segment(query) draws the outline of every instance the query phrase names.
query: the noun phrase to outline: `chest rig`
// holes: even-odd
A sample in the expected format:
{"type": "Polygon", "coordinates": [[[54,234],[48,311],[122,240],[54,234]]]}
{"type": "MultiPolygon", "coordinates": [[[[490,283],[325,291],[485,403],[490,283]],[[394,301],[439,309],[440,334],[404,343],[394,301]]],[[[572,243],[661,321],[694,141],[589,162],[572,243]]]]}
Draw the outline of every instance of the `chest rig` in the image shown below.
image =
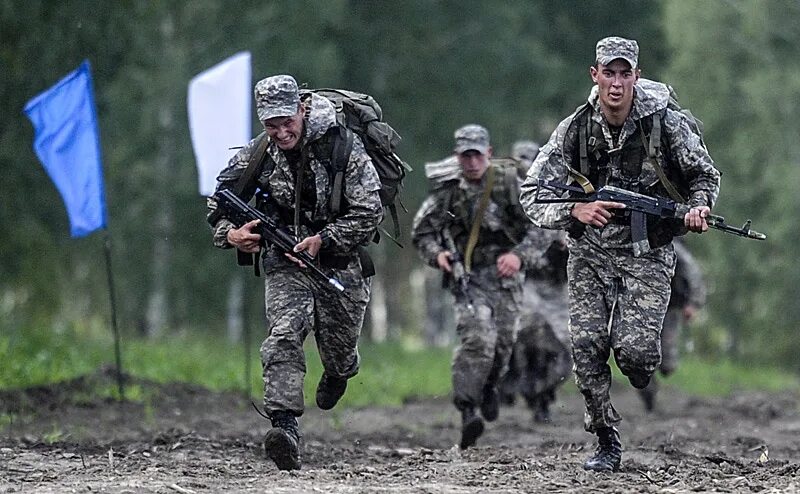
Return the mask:
{"type": "MultiPolygon", "coordinates": [[[[577,110],[572,125],[575,133],[573,163],[579,163],[579,174],[573,173],[574,177],[588,193],[607,185],[615,186],[626,190],[651,196],[669,197],[676,202],[684,203],[688,188],[676,166],[666,166],[666,171],[662,167],[673,162],[666,134],[662,129],[666,108],[634,121],[635,128],[622,145],[615,148],[610,147],[600,124],[592,119],[593,108],[587,103],[577,110]]],[[[648,216],[646,225],[650,246],[657,247],[669,243],[674,236],[686,233],[682,222],[648,216]]],[[[614,216],[612,221],[618,224],[629,225],[631,220],[630,215],[626,212],[614,216]]],[[[582,234],[583,228],[579,227],[570,234],[582,234]]]]}

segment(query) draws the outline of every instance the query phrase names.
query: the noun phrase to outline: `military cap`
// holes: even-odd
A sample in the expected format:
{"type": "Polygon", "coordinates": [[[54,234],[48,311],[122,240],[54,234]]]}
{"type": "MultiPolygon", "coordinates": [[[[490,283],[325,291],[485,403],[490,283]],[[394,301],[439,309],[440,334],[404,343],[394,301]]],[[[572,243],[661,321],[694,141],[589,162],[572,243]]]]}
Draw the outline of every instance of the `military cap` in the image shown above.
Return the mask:
{"type": "Polygon", "coordinates": [[[540,146],[535,142],[527,140],[524,140],[515,142],[512,148],[512,158],[523,161],[533,161],[539,152],[540,146]]]}
{"type": "Polygon", "coordinates": [[[475,150],[483,154],[487,154],[490,147],[489,133],[485,128],[479,125],[471,124],[461,127],[455,131],[455,147],[454,151],[459,154],[471,150],[475,150]]]}
{"type": "Polygon", "coordinates": [[[613,36],[604,38],[597,42],[596,49],[596,60],[599,64],[608,65],[614,60],[620,58],[628,62],[633,70],[638,67],[638,59],[639,49],[637,41],[613,36]]]}
{"type": "Polygon", "coordinates": [[[276,75],[260,80],[256,85],[254,90],[258,117],[262,122],[275,117],[283,117],[295,115],[298,111],[300,101],[298,87],[296,80],[292,76],[286,75],[276,75]]]}

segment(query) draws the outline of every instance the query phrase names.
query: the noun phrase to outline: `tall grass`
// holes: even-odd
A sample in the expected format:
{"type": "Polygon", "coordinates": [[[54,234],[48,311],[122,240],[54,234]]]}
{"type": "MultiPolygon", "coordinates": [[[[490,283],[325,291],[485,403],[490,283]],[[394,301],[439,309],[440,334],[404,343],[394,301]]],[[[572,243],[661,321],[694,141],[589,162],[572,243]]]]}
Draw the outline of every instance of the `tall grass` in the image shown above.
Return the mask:
{"type": "MultiPolygon", "coordinates": [[[[245,350],[241,344],[234,345],[221,338],[201,334],[184,333],[155,340],[128,337],[123,340],[123,370],[128,374],[158,382],[181,381],[200,385],[216,390],[246,391],[258,402],[262,396],[261,369],[258,353],[259,342],[254,342],[247,352],[250,360],[250,382],[245,383],[245,350]]],[[[0,389],[20,388],[57,382],[93,372],[100,366],[114,364],[113,345],[107,333],[73,328],[56,332],[39,329],[0,335],[0,389]]],[[[361,372],[348,383],[348,391],[342,402],[343,406],[398,405],[409,399],[450,396],[451,388],[450,369],[451,349],[427,348],[406,341],[381,344],[366,343],[361,346],[361,372]]],[[[666,380],[668,384],[691,394],[706,395],[722,395],[741,390],[800,390],[799,377],[774,368],[745,366],[728,361],[711,363],[694,358],[684,359],[677,373],[666,380]]],[[[323,372],[313,339],[309,338],[306,346],[307,374],[305,382],[306,401],[313,404],[316,385],[323,372]]],[[[109,389],[103,393],[115,393],[109,389]]]]}

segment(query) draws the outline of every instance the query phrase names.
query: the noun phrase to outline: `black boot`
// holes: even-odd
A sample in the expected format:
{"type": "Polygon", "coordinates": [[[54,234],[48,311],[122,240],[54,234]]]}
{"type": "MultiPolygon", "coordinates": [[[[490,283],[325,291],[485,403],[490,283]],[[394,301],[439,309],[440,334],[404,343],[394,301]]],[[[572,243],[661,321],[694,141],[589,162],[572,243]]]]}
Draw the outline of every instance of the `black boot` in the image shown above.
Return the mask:
{"type": "Polygon", "coordinates": [[[280,411],[276,411],[271,414],[271,420],[273,427],[265,436],[264,441],[265,454],[272,460],[280,470],[289,470],[300,469],[301,465],[299,454],[300,438],[297,419],[290,412],[280,411]]]}
{"type": "Polygon", "coordinates": [[[336,405],[345,392],[347,385],[347,378],[340,378],[330,377],[327,373],[323,373],[316,391],[316,402],[319,408],[323,410],[330,410],[336,405]]]}
{"type": "Polygon", "coordinates": [[[620,465],[622,454],[622,448],[618,431],[615,427],[604,427],[597,429],[596,433],[598,437],[598,445],[593,455],[587,459],[583,466],[585,470],[589,470],[601,472],[612,472],[617,471],[620,465]]]}
{"type": "Polygon", "coordinates": [[[477,415],[472,407],[469,407],[462,410],[462,432],[460,444],[460,449],[465,449],[474,445],[479,437],[481,436],[484,430],[484,424],[482,419],[477,415]]]}
{"type": "Polygon", "coordinates": [[[630,373],[628,376],[630,382],[633,387],[639,389],[644,389],[650,382],[651,376],[646,374],[640,373],[630,373]]]}
{"type": "Polygon", "coordinates": [[[499,394],[496,386],[492,385],[488,385],[484,387],[482,401],[480,406],[481,414],[485,420],[491,422],[497,420],[499,413],[499,394]]]}
{"type": "Polygon", "coordinates": [[[550,414],[549,405],[549,401],[544,397],[540,397],[537,401],[534,410],[534,415],[533,420],[537,423],[549,423],[551,419],[550,414]]]}
{"type": "Polygon", "coordinates": [[[640,396],[643,402],[644,406],[646,412],[651,412],[655,409],[656,390],[651,388],[653,387],[651,386],[646,387],[646,388],[638,390],[640,396]]]}

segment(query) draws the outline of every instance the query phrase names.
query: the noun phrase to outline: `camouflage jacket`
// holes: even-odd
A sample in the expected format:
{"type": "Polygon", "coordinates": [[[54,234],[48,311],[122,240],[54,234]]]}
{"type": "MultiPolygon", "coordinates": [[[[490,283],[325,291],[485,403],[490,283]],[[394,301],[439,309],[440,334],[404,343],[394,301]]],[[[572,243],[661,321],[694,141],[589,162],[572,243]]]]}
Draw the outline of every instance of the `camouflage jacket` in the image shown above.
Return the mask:
{"type": "MultiPolygon", "coordinates": [[[[494,265],[499,256],[511,251],[519,256],[523,263],[523,269],[540,264],[541,253],[548,247],[536,245],[543,239],[536,234],[534,225],[530,222],[516,199],[519,191],[519,180],[514,169],[492,163],[495,170],[495,178],[488,205],[484,213],[477,242],[473,254],[473,267],[494,265]]],[[[480,184],[470,183],[462,177],[446,182],[434,190],[421,206],[414,218],[412,230],[412,240],[421,258],[429,265],[437,268],[436,257],[445,247],[441,232],[445,227],[449,229],[457,249],[463,255],[465,250],[474,216],[479,204],[488,175],[488,170],[480,184]]]]}
{"type": "MultiPolygon", "coordinates": [[[[301,228],[297,235],[299,239],[324,231],[330,239],[330,246],[325,249],[335,254],[348,253],[371,240],[384,215],[378,192],[381,186],[377,173],[359,137],[355,134],[352,152],[345,170],[343,193],[343,211],[335,218],[330,211],[331,179],[326,163],[330,162],[330,156],[316,156],[320,147],[311,145],[321,139],[330,128],[337,124],[334,107],[330,101],[318,95],[312,95],[302,102],[307,107],[303,144],[309,151],[309,165],[305,177],[313,182],[313,186],[302,188],[314,192],[301,204],[312,205],[301,209],[301,228]]],[[[264,166],[261,175],[257,177],[258,186],[266,199],[262,204],[264,211],[291,230],[291,225],[275,211],[293,212],[295,197],[295,171],[282,150],[273,142],[268,142],[266,162],[272,160],[272,166],[264,166]]],[[[257,140],[253,139],[231,159],[228,165],[218,176],[217,190],[233,187],[246,168],[251,154],[255,149],[257,140]]],[[[223,217],[213,226],[213,237],[214,245],[221,248],[232,248],[225,237],[233,225],[223,217]]],[[[209,215],[216,209],[216,202],[213,197],[208,199],[209,215]]]]}
{"type": "MultiPolygon", "coordinates": [[[[666,85],[641,79],[634,87],[635,92],[632,110],[622,126],[616,147],[610,129],[600,110],[597,86],[593,88],[588,99],[591,110],[590,118],[601,128],[608,149],[620,149],[629,138],[639,139],[642,120],[658,112],[663,112],[662,123],[662,133],[669,145],[668,154],[671,158],[667,160],[662,152],[659,156],[656,163],[645,157],[637,183],[643,185],[638,192],[651,193],[650,189],[660,181],[653,167],[660,166],[667,176],[679,176],[684,183],[689,203],[693,206],[705,205],[712,208],[719,192],[720,175],[701,140],[691,129],[684,114],[668,108],[669,90],[666,85]]],[[[535,224],[547,228],[571,230],[581,225],[571,215],[572,203],[534,204],[538,178],[563,183],[570,183],[570,170],[578,170],[578,126],[572,124],[579,109],[560,123],[538,155],[522,186],[521,201],[526,212],[535,224]]],[[[610,248],[631,248],[631,233],[629,224],[613,222],[601,229],[585,228],[584,241],[610,248]]],[[[612,163],[610,177],[607,184],[629,189],[631,184],[622,182],[619,172],[612,163]]],[[[557,198],[554,192],[543,190],[539,193],[541,198],[557,198]]]]}

